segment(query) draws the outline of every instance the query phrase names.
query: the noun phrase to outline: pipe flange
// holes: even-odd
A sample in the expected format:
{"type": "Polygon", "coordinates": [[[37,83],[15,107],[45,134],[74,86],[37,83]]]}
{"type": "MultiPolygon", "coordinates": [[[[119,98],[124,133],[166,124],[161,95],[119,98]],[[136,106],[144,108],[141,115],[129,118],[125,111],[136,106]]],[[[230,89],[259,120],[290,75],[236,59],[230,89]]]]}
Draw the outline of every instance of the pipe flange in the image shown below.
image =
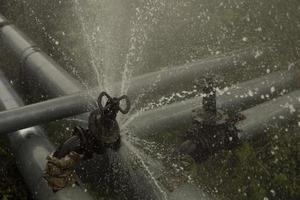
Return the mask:
{"type": "Polygon", "coordinates": [[[23,51],[21,61],[20,60],[22,67],[24,66],[26,61],[28,58],[29,57],[33,54],[37,52],[40,52],[41,50],[39,47],[35,46],[31,46],[29,47],[23,51]]]}

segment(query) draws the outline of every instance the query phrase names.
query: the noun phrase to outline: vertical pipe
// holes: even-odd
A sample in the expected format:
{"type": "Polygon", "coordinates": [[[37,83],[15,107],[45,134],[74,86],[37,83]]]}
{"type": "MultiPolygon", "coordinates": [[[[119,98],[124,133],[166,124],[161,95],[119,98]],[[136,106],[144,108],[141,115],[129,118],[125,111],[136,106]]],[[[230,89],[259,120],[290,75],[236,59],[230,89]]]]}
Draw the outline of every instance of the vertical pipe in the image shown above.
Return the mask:
{"type": "MultiPolygon", "coordinates": [[[[41,128],[36,126],[24,129],[11,133],[7,134],[8,140],[11,148],[14,153],[19,171],[20,171],[24,179],[27,186],[35,199],[44,200],[67,200],[65,199],[91,200],[92,198],[85,192],[81,188],[77,186],[73,188],[66,188],[54,194],[52,190],[48,185],[43,176],[43,171],[45,167],[46,162],[46,158],[50,153],[54,151],[54,147],[48,140],[45,134],[41,128]]],[[[20,98],[9,84],[3,73],[0,70],[0,105],[2,109],[10,109],[20,107],[24,105],[23,101],[20,98]]]]}

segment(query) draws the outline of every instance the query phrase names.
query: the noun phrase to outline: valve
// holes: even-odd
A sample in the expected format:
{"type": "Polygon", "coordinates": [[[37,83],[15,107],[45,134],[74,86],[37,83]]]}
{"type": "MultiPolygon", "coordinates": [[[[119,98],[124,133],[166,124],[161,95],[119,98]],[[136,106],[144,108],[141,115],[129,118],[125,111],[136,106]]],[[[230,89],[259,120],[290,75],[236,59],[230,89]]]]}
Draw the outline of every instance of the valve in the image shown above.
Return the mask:
{"type": "Polygon", "coordinates": [[[177,153],[183,154],[187,154],[191,156],[196,160],[200,162],[206,160],[210,156],[219,151],[227,149],[228,150],[232,149],[240,144],[238,137],[239,130],[235,127],[237,122],[244,118],[240,113],[228,112],[223,111],[222,109],[217,107],[216,87],[214,81],[212,77],[208,77],[204,79],[204,86],[202,90],[203,96],[202,107],[197,109],[193,110],[193,121],[192,125],[184,136],[184,141],[177,150],[177,153]]]}
{"type": "Polygon", "coordinates": [[[48,156],[44,177],[53,189],[53,191],[57,191],[69,185],[77,184],[76,183],[74,172],[75,165],[81,160],[91,159],[94,154],[105,154],[106,149],[110,148],[114,150],[119,150],[121,138],[119,125],[116,119],[118,112],[125,114],[129,112],[131,105],[128,97],[124,95],[118,98],[109,96],[106,92],[102,92],[99,96],[97,102],[98,108],[91,112],[88,121],[88,128],[86,129],[80,126],[74,128],[73,135],[69,138],[50,156],[48,156]],[[107,99],[105,105],[102,104],[105,96],[107,99]],[[121,107],[121,102],[124,102],[125,108],[121,107]],[[53,174],[53,171],[58,172],[53,174]]]}

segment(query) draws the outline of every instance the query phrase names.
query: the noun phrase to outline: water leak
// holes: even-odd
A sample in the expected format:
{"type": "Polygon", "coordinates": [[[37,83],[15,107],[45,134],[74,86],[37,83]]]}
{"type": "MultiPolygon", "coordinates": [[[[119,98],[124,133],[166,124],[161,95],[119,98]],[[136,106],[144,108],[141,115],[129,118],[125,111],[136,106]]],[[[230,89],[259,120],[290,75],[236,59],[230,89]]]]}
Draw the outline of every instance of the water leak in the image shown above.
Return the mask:
{"type": "Polygon", "coordinates": [[[99,58],[95,44],[97,44],[97,40],[95,38],[95,33],[92,33],[88,32],[88,28],[87,28],[85,20],[82,12],[83,12],[79,1],[77,0],[75,0],[74,3],[75,10],[74,12],[78,15],[78,19],[81,25],[82,33],[88,48],[91,60],[92,68],[94,71],[96,75],[98,86],[100,91],[103,91],[105,87],[106,84],[104,83],[106,79],[103,73],[103,71],[101,71],[102,62],[101,58],[99,61],[99,58]]]}
{"type": "MultiPolygon", "coordinates": [[[[34,0],[15,1],[6,2],[7,10],[20,10],[22,20],[17,13],[6,11],[16,22],[44,46],[52,57],[62,63],[63,67],[78,78],[87,89],[98,87],[99,92],[106,91],[114,97],[129,93],[131,88],[137,88],[143,78],[151,82],[132,99],[132,111],[127,115],[119,117],[122,134],[124,152],[109,153],[109,165],[124,163],[133,177],[143,174],[150,183],[149,192],[157,191],[163,199],[168,199],[178,191],[186,192],[194,186],[208,196],[216,196],[220,199],[274,199],[291,195],[294,189],[288,179],[288,173],[265,172],[265,169],[271,170],[274,164],[279,171],[287,162],[292,172],[293,164],[283,157],[287,155],[292,155],[295,150],[289,146],[292,142],[286,138],[285,130],[277,130],[275,124],[275,136],[282,138],[282,143],[270,132],[265,145],[248,142],[236,150],[222,152],[212,156],[204,165],[189,158],[175,159],[173,154],[186,132],[185,128],[179,127],[171,132],[165,131],[158,133],[147,126],[154,121],[164,130],[165,126],[180,124],[182,119],[177,119],[176,116],[186,116],[187,110],[196,105],[195,100],[204,97],[196,80],[184,80],[179,77],[186,73],[183,69],[191,69],[191,66],[210,67],[222,59],[222,64],[238,66],[222,74],[218,68],[213,73],[222,83],[216,88],[218,95],[227,94],[230,86],[281,70],[289,70],[295,66],[300,56],[299,19],[299,1],[257,0],[252,1],[210,0],[197,1],[151,0],[136,1],[132,0],[56,0],[38,3],[34,0]],[[250,50],[255,58],[240,62],[237,58],[230,62],[231,57],[230,52],[237,56],[246,49],[250,50]],[[179,79],[166,85],[160,84],[169,76],[173,76],[178,66],[182,71],[177,71],[179,79]],[[257,46],[267,47],[273,56],[264,55],[264,50],[256,49],[257,46]],[[141,130],[128,129],[135,123],[143,125],[141,130]],[[139,138],[137,132],[147,130],[146,138],[139,138]],[[175,120],[168,124],[159,123],[169,118],[175,120]],[[148,74],[158,72],[153,79],[147,79],[148,74]],[[289,190],[282,189],[282,185],[289,185],[289,190]],[[127,157],[131,162],[123,162],[127,157]],[[21,26],[25,18],[26,25],[21,26]],[[140,116],[149,114],[149,118],[140,116]],[[270,173],[277,178],[270,178],[270,173]],[[139,81],[135,77],[142,77],[139,81]]],[[[256,96],[256,87],[236,97],[243,99],[256,96]]],[[[78,124],[87,123],[86,119],[72,118],[66,119],[66,123],[78,124]]],[[[294,113],[296,109],[291,103],[285,103],[283,107],[294,113]]],[[[268,101],[270,97],[268,92],[259,98],[268,101]]],[[[270,87],[271,95],[278,89],[270,87]]],[[[203,78],[201,73],[198,79],[203,78]]],[[[284,115],[278,117],[284,119],[284,115]]]]}

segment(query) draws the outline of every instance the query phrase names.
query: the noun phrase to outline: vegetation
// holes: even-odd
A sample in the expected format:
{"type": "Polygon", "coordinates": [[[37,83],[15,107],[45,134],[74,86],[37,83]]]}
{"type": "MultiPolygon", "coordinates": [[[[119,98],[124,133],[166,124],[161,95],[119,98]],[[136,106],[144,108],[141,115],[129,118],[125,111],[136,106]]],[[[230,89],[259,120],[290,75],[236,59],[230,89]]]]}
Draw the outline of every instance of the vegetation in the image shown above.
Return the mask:
{"type": "Polygon", "coordinates": [[[223,199],[248,199],[255,200],[259,199],[264,200],[287,200],[285,199],[294,200],[299,199],[300,195],[300,175],[299,171],[300,159],[300,140],[298,134],[288,133],[284,130],[281,130],[268,133],[264,141],[253,143],[245,143],[238,148],[232,151],[221,152],[212,157],[206,162],[197,167],[197,179],[201,185],[205,186],[208,191],[215,194],[223,199]]]}
{"type": "MultiPolygon", "coordinates": [[[[176,147],[175,142],[178,146],[181,142],[178,136],[182,135],[182,133],[172,133],[161,134],[157,137],[149,139],[156,142],[155,149],[160,148],[159,152],[163,154],[169,155],[161,159],[168,167],[167,174],[171,173],[173,177],[180,176],[182,181],[187,180],[194,182],[205,191],[218,199],[225,200],[237,199],[258,200],[297,200],[300,196],[300,146],[299,127],[292,127],[287,129],[272,130],[259,138],[252,141],[242,143],[239,147],[231,151],[222,151],[217,153],[204,162],[198,163],[189,156],[185,156],[178,161],[168,160],[170,154],[176,147]],[[179,173],[177,170],[183,167],[184,171],[179,173]]],[[[149,150],[148,153],[157,157],[154,150],[149,150]]]]}

